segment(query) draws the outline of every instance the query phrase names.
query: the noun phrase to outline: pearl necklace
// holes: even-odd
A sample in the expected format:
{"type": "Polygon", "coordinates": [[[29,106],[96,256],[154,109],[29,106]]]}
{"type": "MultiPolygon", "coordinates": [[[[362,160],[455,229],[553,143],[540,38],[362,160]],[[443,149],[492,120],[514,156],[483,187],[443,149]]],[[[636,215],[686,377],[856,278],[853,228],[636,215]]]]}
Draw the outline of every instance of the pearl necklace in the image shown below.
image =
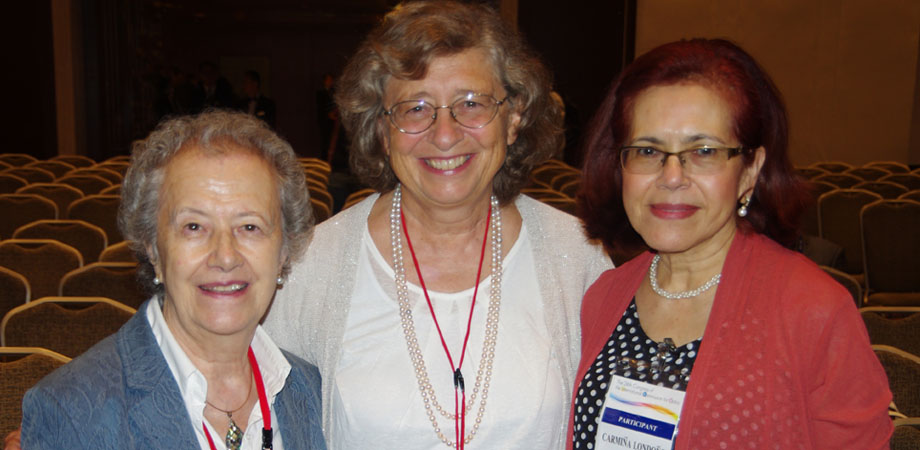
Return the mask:
{"type": "MultiPolygon", "coordinates": [[[[393,195],[390,219],[390,235],[396,287],[402,325],[410,358],[414,368],[419,389],[427,415],[435,432],[441,441],[449,447],[457,448],[458,445],[443,434],[437,420],[434,410],[449,420],[455,421],[457,416],[445,410],[438,402],[432,385],[429,379],[427,370],[415,331],[404,264],[401,234],[401,185],[397,185],[393,195]]],[[[490,300],[486,323],[486,329],[481,358],[469,403],[463,406],[466,413],[476,405],[477,396],[481,393],[480,402],[472,430],[463,439],[465,444],[469,444],[475,436],[481,424],[486,405],[491,378],[498,332],[498,325],[501,297],[502,237],[500,208],[496,197],[492,195],[490,200],[492,207],[490,238],[492,254],[491,261],[490,300]]]]}
{"type": "Polygon", "coordinates": [[[660,259],[660,255],[656,254],[653,259],[649,268],[649,279],[652,290],[657,294],[668,299],[683,299],[695,297],[715,286],[719,284],[721,277],[721,272],[713,277],[697,289],[674,293],[665,290],[659,287],[657,279],[657,270],[660,259]]]}

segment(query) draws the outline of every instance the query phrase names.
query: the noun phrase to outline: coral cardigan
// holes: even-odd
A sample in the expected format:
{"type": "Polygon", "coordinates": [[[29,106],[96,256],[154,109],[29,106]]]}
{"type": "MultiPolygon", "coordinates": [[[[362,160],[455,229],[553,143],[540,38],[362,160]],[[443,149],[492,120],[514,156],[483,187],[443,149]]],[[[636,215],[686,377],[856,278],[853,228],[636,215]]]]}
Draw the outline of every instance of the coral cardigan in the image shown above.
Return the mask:
{"type": "MultiPolygon", "coordinates": [[[[730,248],[683,405],[676,449],[730,448],[887,449],[893,426],[886,412],[891,397],[885,373],[871,348],[865,327],[848,292],[802,255],[786,250],[763,235],[738,232],[730,248]]],[[[582,351],[574,392],[608,339],[647,273],[653,254],[645,253],[616,269],[605,272],[586,293],[581,313],[582,351]]],[[[573,420],[569,415],[567,448],[572,449],[573,420]]]]}

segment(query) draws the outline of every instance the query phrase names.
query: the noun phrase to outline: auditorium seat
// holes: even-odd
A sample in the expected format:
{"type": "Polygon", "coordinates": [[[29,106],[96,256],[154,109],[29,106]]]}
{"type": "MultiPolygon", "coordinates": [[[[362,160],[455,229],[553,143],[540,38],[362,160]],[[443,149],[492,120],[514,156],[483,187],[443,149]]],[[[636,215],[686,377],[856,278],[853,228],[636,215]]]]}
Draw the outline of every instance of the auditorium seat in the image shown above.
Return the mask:
{"type": "Polygon", "coordinates": [[[9,239],[17,228],[25,224],[38,220],[59,218],[56,204],[52,201],[39,195],[33,194],[0,194],[0,229],[0,239],[9,239]]]}
{"type": "Polygon", "coordinates": [[[315,223],[317,224],[322,222],[328,219],[331,215],[331,209],[327,203],[311,196],[310,201],[315,223]]]}
{"type": "Polygon", "coordinates": [[[5,267],[0,266],[0,318],[10,310],[16,307],[26,303],[30,300],[30,290],[28,280],[21,274],[5,267]]]}
{"type": "Polygon", "coordinates": [[[819,181],[829,183],[841,188],[850,188],[864,181],[857,177],[843,173],[829,173],[831,174],[822,175],[813,179],[813,181],[819,181]]]}
{"type": "Polygon", "coordinates": [[[123,180],[123,175],[113,170],[105,168],[100,168],[96,166],[77,169],[69,173],[74,175],[81,174],[95,175],[106,180],[111,184],[120,184],[123,180]]]}
{"type": "Polygon", "coordinates": [[[15,193],[19,189],[29,184],[29,181],[21,177],[11,174],[4,173],[0,170],[0,194],[15,193]]]}
{"type": "Polygon", "coordinates": [[[806,180],[811,180],[818,176],[823,175],[830,173],[827,170],[816,167],[796,167],[794,170],[798,175],[806,180]]]}
{"type": "Polygon", "coordinates": [[[894,347],[885,345],[873,345],[872,348],[879,359],[886,373],[893,398],[892,400],[898,412],[908,417],[920,417],[920,367],[920,357],[916,356],[894,347]]]}
{"type": "Polygon", "coordinates": [[[861,211],[860,216],[867,294],[867,306],[920,306],[920,266],[916,257],[920,252],[920,217],[920,202],[908,200],[880,200],[864,206],[861,211]]]}
{"type": "Polygon", "coordinates": [[[88,222],[80,220],[56,219],[58,220],[39,220],[22,226],[13,233],[13,239],[53,239],[71,246],[78,250],[83,258],[84,265],[98,261],[101,252],[107,247],[107,238],[104,230],[88,222]]]}
{"type": "Polygon", "coordinates": [[[920,202],[920,189],[916,190],[912,190],[905,193],[898,197],[899,199],[908,200],[912,200],[920,202]]]}
{"type": "Polygon", "coordinates": [[[894,161],[873,161],[865,164],[864,163],[864,167],[878,167],[886,170],[892,173],[908,173],[910,170],[908,166],[902,163],[894,161]]]}
{"type": "Polygon", "coordinates": [[[850,164],[839,161],[821,161],[813,164],[809,167],[816,167],[827,171],[831,173],[842,173],[854,167],[850,164]]]}
{"type": "Polygon", "coordinates": [[[105,161],[92,166],[95,168],[103,169],[115,172],[121,175],[122,179],[130,166],[130,162],[118,161],[105,161]]]}
{"type": "Polygon", "coordinates": [[[920,355],[920,307],[864,307],[859,310],[865,324],[872,345],[889,345],[915,355],[920,355]]]}
{"type": "Polygon", "coordinates": [[[98,296],[112,299],[137,309],[148,297],[138,283],[137,276],[137,264],[128,262],[97,262],[72,270],[61,278],[58,296],[98,296]]]}
{"type": "Polygon", "coordinates": [[[920,175],[908,173],[895,173],[881,178],[881,181],[887,181],[899,184],[905,187],[908,191],[920,189],[920,175]]]}
{"type": "Polygon", "coordinates": [[[856,167],[846,171],[845,174],[852,175],[867,181],[873,181],[892,173],[880,167],[856,167]]]}
{"type": "Polygon", "coordinates": [[[5,173],[18,176],[26,180],[30,183],[49,182],[54,182],[56,178],[54,173],[47,171],[47,170],[35,167],[26,167],[15,167],[2,171],[5,173]]]}
{"type": "Polygon", "coordinates": [[[59,183],[32,183],[18,189],[15,193],[39,195],[54,202],[57,207],[58,216],[62,216],[67,210],[70,204],[84,196],[80,190],[67,184],[59,183]]]}
{"type": "Polygon", "coordinates": [[[883,198],[891,199],[895,199],[907,191],[905,187],[899,184],[888,181],[864,181],[852,187],[855,189],[860,189],[873,192],[879,195],[883,198]]]}
{"type": "Polygon", "coordinates": [[[28,280],[32,298],[57,295],[60,281],[63,276],[72,270],[83,266],[82,257],[79,251],[72,247],[56,240],[42,239],[9,239],[0,241],[0,265],[21,274],[28,280]]]}
{"type": "Polygon", "coordinates": [[[61,161],[70,164],[76,168],[85,167],[89,167],[94,165],[97,163],[92,159],[82,155],[58,155],[49,159],[49,160],[56,161],[61,161]]]}
{"type": "Polygon", "coordinates": [[[110,245],[104,249],[99,258],[99,262],[127,262],[138,263],[133,251],[129,246],[129,241],[122,241],[118,243],[110,245]]]}
{"type": "Polygon", "coordinates": [[[42,169],[52,173],[56,179],[75,169],[74,166],[62,161],[40,160],[28,164],[23,167],[33,167],[42,169]]]}
{"type": "Polygon", "coordinates": [[[20,167],[38,160],[32,155],[21,153],[0,153],[0,162],[3,162],[15,167],[20,167]]]}
{"type": "Polygon", "coordinates": [[[70,173],[56,180],[56,182],[70,185],[80,190],[85,195],[83,196],[97,194],[104,189],[112,185],[108,180],[93,174],[70,173]]]}
{"type": "Polygon", "coordinates": [[[120,201],[120,196],[112,195],[89,195],[72,203],[67,211],[66,218],[73,219],[84,220],[100,227],[106,232],[108,244],[113,244],[124,240],[117,225],[117,212],[120,201]]]}
{"type": "Polygon", "coordinates": [[[354,192],[348,195],[343,205],[342,210],[346,209],[361,201],[368,196],[373,195],[376,191],[370,188],[365,188],[354,192]]]}
{"type": "Polygon", "coordinates": [[[22,402],[25,393],[40,380],[56,369],[70,361],[70,358],[47,349],[34,347],[0,347],[0,380],[4,380],[0,385],[0,437],[4,437],[11,432],[20,429],[22,414],[21,410],[22,402]]]}
{"type": "Polygon", "coordinates": [[[18,307],[7,313],[0,323],[0,345],[7,346],[38,347],[46,348],[72,358],[80,355],[100,340],[115,332],[129,319],[133,316],[136,310],[111,299],[99,297],[44,297],[18,307]]]}
{"type": "MultiPolygon", "coordinates": [[[[819,236],[843,247],[844,251],[844,263],[841,269],[848,274],[862,274],[864,270],[859,219],[862,206],[882,199],[882,197],[875,193],[859,189],[837,189],[821,195],[818,199],[819,236]]],[[[859,275],[856,279],[862,279],[859,275]]]]}

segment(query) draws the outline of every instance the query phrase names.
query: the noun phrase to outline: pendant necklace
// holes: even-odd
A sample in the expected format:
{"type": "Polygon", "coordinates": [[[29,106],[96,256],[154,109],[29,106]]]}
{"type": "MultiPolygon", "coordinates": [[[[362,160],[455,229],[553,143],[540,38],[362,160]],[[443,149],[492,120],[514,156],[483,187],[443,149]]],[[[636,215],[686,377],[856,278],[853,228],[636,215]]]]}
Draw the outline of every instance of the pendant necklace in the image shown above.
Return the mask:
{"type": "Polygon", "coordinates": [[[484,260],[486,240],[484,236],[476,282],[462,350],[459,362],[455,365],[442,334],[409,237],[401,207],[401,185],[394,190],[391,211],[391,243],[397,294],[402,325],[411,361],[414,366],[420,392],[426,412],[436,434],[443,443],[450,447],[461,449],[473,439],[480,425],[485,410],[498,331],[498,323],[501,295],[501,268],[502,264],[501,241],[501,216],[497,198],[492,194],[486,226],[486,236],[490,236],[492,254],[491,263],[490,298],[482,355],[469,403],[466,402],[465,384],[461,370],[470,333],[473,313],[484,260]],[[404,233],[421,286],[447,358],[453,372],[455,403],[454,414],[445,411],[438,402],[416,337],[403,259],[401,237],[404,233]],[[455,429],[454,441],[448,438],[441,432],[434,409],[444,417],[454,421],[455,429]],[[470,433],[465,435],[465,419],[468,411],[475,407],[480,394],[478,411],[470,433]]]}
{"type": "Polygon", "coordinates": [[[246,398],[243,403],[239,407],[232,410],[225,410],[217,407],[205,399],[205,403],[209,406],[227,415],[229,421],[227,434],[226,435],[225,440],[227,448],[231,450],[238,450],[242,441],[243,433],[234,421],[232,417],[232,414],[242,408],[248,402],[251,395],[253,379],[250,375],[250,382],[246,398]]]}
{"type": "MultiPolygon", "coordinates": [[[[251,394],[253,381],[255,381],[260,407],[263,417],[263,442],[262,446],[263,450],[268,450],[272,449],[272,439],[271,414],[260,370],[251,347],[248,349],[248,357],[252,371],[249,388],[245,401],[238,408],[231,410],[224,410],[217,407],[205,399],[206,404],[219,411],[227,414],[229,421],[227,434],[225,438],[225,444],[228,450],[239,450],[242,443],[244,432],[237,426],[232,417],[232,413],[241,409],[248,401],[251,394]]],[[[211,449],[216,450],[215,445],[205,423],[201,424],[211,449]]]]}

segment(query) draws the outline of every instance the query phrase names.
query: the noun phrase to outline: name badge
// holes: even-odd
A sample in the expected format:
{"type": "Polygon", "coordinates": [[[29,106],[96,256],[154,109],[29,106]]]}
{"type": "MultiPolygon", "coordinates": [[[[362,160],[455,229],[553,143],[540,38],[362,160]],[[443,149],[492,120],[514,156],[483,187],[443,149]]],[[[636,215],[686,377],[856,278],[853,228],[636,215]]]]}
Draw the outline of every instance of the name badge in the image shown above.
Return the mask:
{"type": "Polygon", "coordinates": [[[684,400],[685,392],[659,386],[614,375],[609,385],[595,439],[595,449],[604,450],[619,449],[642,450],[667,450],[673,448],[681,408],[684,400]]]}

